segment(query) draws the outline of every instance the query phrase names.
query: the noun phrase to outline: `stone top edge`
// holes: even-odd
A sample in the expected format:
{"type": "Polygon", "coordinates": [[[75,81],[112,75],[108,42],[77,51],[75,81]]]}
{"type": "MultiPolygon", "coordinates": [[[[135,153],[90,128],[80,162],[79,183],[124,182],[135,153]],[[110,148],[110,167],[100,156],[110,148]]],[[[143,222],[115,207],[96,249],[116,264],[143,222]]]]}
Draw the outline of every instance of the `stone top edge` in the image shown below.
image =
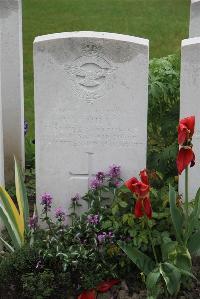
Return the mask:
{"type": "Polygon", "coordinates": [[[191,0],[191,4],[193,4],[199,2],[200,2],[200,0],[191,0]]]}
{"type": "Polygon", "coordinates": [[[182,47],[194,45],[200,44],[200,37],[192,37],[194,38],[190,38],[182,40],[182,47]]]}
{"type": "Polygon", "coordinates": [[[76,31],[74,32],[67,32],[57,33],[39,36],[35,38],[34,43],[34,44],[47,41],[53,40],[57,40],[77,37],[78,38],[91,38],[104,39],[122,41],[133,43],[149,47],[149,40],[147,39],[137,37],[133,36],[120,34],[114,33],[101,32],[85,31],[76,31]]]}

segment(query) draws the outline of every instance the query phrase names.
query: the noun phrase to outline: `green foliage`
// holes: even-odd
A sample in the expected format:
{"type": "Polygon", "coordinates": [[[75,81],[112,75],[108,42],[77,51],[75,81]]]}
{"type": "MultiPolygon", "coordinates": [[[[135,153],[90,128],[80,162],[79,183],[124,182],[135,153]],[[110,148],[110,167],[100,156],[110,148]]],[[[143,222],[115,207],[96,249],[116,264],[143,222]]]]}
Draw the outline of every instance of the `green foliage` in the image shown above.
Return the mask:
{"type": "Polygon", "coordinates": [[[120,247],[126,254],[137,266],[145,275],[147,275],[152,271],[155,266],[155,262],[153,260],[143,253],[136,248],[135,248],[131,245],[130,244],[128,245],[121,242],[117,242],[120,247]]]}
{"type": "Polygon", "coordinates": [[[12,242],[12,246],[7,243],[2,237],[0,239],[9,251],[20,248],[24,243],[25,237],[25,233],[28,233],[29,209],[27,194],[23,176],[20,168],[15,158],[15,182],[17,207],[16,206],[13,200],[10,196],[6,191],[3,186],[0,186],[0,196],[2,204],[0,206],[0,216],[7,230],[12,242]]]}
{"type": "Polygon", "coordinates": [[[158,59],[154,59],[150,61],[149,88],[149,99],[148,122],[148,169],[156,169],[162,173],[163,173],[165,180],[169,177],[177,174],[175,162],[175,158],[178,148],[175,141],[177,137],[176,134],[176,128],[179,117],[179,105],[180,71],[180,59],[179,55],[171,55],[158,59]]]}
{"type": "Polygon", "coordinates": [[[32,298],[63,298],[63,299],[70,295],[69,291],[72,287],[69,273],[63,273],[62,269],[59,266],[59,264],[55,265],[48,265],[44,268],[41,260],[39,254],[39,250],[41,249],[40,244],[35,244],[38,245],[33,247],[25,246],[20,249],[21,250],[16,250],[13,254],[3,258],[0,264],[0,290],[1,298],[9,298],[16,299],[21,298],[25,299],[32,298]]]}

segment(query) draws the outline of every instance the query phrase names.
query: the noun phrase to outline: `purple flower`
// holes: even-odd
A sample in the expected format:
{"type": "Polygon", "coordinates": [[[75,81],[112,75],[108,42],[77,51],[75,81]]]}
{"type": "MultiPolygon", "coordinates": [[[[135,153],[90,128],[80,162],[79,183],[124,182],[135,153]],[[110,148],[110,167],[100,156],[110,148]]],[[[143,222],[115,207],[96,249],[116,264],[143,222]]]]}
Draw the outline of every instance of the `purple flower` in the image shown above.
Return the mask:
{"type": "Polygon", "coordinates": [[[99,215],[91,215],[93,214],[89,215],[88,214],[87,219],[88,223],[93,224],[95,225],[99,223],[99,215]]]}
{"type": "Polygon", "coordinates": [[[57,221],[61,221],[60,222],[65,220],[65,216],[66,216],[64,211],[60,208],[57,208],[55,211],[55,217],[59,220],[57,221]]]}
{"type": "Polygon", "coordinates": [[[31,217],[30,217],[29,221],[29,225],[30,229],[31,229],[35,230],[37,227],[38,221],[38,217],[34,215],[31,217]]]}
{"type": "Polygon", "coordinates": [[[99,243],[101,243],[105,242],[107,234],[104,232],[101,233],[97,235],[97,240],[98,238],[99,243]]]}
{"type": "Polygon", "coordinates": [[[24,135],[26,135],[28,131],[28,122],[26,121],[24,121],[24,135]]]}
{"type": "Polygon", "coordinates": [[[104,172],[100,171],[95,175],[97,176],[95,176],[98,181],[103,182],[105,178],[105,176],[104,172]]]}
{"type": "Polygon", "coordinates": [[[114,164],[113,165],[109,167],[108,175],[111,179],[118,178],[120,177],[121,173],[121,167],[114,164]]]}
{"type": "Polygon", "coordinates": [[[120,186],[120,181],[116,179],[115,178],[112,182],[112,185],[116,188],[120,186]]]}
{"type": "Polygon", "coordinates": [[[41,197],[41,205],[45,206],[44,207],[44,210],[47,211],[49,211],[51,208],[53,198],[52,197],[49,193],[44,193],[41,197]]]}
{"type": "Polygon", "coordinates": [[[100,188],[101,186],[102,188],[102,181],[101,181],[95,177],[96,178],[91,179],[89,185],[91,189],[96,190],[100,188]]]}
{"type": "Polygon", "coordinates": [[[74,204],[78,204],[78,203],[80,199],[81,198],[79,193],[76,193],[74,197],[71,198],[71,200],[74,204]]]}
{"type": "Polygon", "coordinates": [[[113,239],[114,237],[114,233],[110,231],[110,232],[107,233],[107,237],[110,239],[113,239]]]}

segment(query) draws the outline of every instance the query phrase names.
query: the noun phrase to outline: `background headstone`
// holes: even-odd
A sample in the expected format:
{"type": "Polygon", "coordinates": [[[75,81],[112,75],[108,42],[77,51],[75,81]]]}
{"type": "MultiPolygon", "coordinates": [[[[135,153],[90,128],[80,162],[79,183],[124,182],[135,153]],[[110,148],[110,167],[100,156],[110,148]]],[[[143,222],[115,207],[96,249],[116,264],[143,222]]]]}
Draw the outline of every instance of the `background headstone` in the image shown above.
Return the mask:
{"type": "Polygon", "coordinates": [[[14,163],[13,156],[14,154],[23,167],[24,163],[24,105],[23,82],[23,69],[22,46],[22,21],[21,0],[0,0],[0,18],[1,36],[1,84],[2,88],[3,132],[4,145],[5,167],[5,175],[6,181],[11,181],[14,177],[14,163]]]}
{"type": "Polygon", "coordinates": [[[191,0],[190,13],[190,20],[189,33],[189,37],[196,37],[200,36],[200,0],[191,0]]]}
{"type": "MultiPolygon", "coordinates": [[[[180,118],[184,118],[195,114],[196,121],[195,128],[195,133],[193,137],[193,150],[195,154],[196,158],[196,162],[195,166],[189,169],[189,191],[190,199],[194,198],[198,188],[200,187],[200,37],[196,38],[187,39],[182,41],[182,47],[181,70],[181,75],[180,98],[180,118]]],[[[179,192],[184,194],[184,176],[185,178],[184,171],[179,178],[179,192]]]]}
{"type": "Polygon", "coordinates": [[[70,199],[77,191],[83,196],[88,187],[88,178],[100,170],[105,171],[112,164],[121,165],[122,175],[125,179],[138,175],[139,171],[146,167],[147,117],[148,95],[148,40],[118,34],[89,32],[72,32],[36,37],[34,44],[35,110],[36,144],[36,182],[37,198],[45,192],[50,192],[53,196],[57,206],[69,206],[70,199]]]}
{"type": "MultiPolygon", "coordinates": [[[[3,136],[2,119],[2,108],[1,91],[2,93],[1,86],[1,50],[0,52],[0,185],[4,185],[4,160],[3,143],[3,136]]],[[[2,221],[0,218],[0,233],[2,228],[3,226],[2,221]]],[[[0,29],[0,50],[1,48],[1,27],[0,29]]],[[[0,250],[2,249],[2,245],[0,241],[0,250]]],[[[1,200],[0,203],[1,205],[1,200]]]]}

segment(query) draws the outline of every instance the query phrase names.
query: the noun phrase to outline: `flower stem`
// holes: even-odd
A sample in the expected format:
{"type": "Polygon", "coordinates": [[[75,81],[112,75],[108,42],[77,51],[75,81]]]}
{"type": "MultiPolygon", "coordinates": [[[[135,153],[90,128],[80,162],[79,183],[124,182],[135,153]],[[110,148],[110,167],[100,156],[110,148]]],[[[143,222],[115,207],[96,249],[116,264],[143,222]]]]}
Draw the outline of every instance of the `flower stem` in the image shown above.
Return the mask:
{"type": "Polygon", "coordinates": [[[154,244],[151,232],[151,227],[150,229],[149,222],[147,216],[145,216],[146,221],[148,230],[149,237],[151,244],[151,245],[153,252],[154,257],[157,264],[158,264],[158,260],[154,244]]]}
{"type": "Polygon", "coordinates": [[[189,211],[189,197],[188,192],[189,194],[188,189],[188,165],[185,170],[185,203],[186,217],[188,221],[189,211]]]}
{"type": "Polygon", "coordinates": [[[189,216],[189,197],[188,182],[188,165],[185,169],[185,205],[186,221],[186,232],[188,232],[188,228],[189,216]]]}

